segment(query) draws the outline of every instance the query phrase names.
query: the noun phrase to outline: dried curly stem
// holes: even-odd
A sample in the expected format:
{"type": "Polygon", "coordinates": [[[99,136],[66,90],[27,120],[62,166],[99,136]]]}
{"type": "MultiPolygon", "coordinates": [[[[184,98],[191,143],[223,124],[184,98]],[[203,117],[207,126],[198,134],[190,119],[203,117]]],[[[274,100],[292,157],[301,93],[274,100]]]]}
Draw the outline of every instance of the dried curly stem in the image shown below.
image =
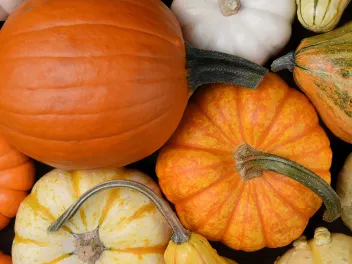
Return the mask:
{"type": "Polygon", "coordinates": [[[173,232],[171,240],[176,244],[182,244],[189,241],[190,236],[190,232],[186,229],[183,226],[175,214],[164,200],[161,199],[156,193],[146,186],[140,183],[134,181],[126,180],[112,180],[100,184],[92,188],[86,192],[73,204],[53,223],[48,227],[48,232],[53,232],[58,230],[63,224],[74,216],[82,206],[85,202],[98,193],[105,190],[116,188],[127,188],[135,190],[143,194],[147,197],[152,201],[163,216],[165,217],[173,232]]]}

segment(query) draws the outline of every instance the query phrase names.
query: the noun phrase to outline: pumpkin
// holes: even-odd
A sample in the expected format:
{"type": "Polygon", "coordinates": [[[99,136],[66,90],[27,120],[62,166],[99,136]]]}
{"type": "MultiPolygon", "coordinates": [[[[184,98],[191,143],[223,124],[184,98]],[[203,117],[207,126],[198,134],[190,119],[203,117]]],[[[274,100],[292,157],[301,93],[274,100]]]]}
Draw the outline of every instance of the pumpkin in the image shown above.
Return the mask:
{"type": "Polygon", "coordinates": [[[212,50],[233,54],[247,59],[262,65],[266,63],[268,59],[277,54],[288,42],[291,36],[292,30],[292,23],[295,17],[296,7],[294,0],[263,0],[259,1],[247,0],[213,0],[209,1],[199,0],[173,0],[171,8],[179,22],[181,26],[185,41],[197,48],[212,50]]]}
{"type": "Polygon", "coordinates": [[[9,223],[11,218],[15,217],[21,202],[27,195],[27,191],[31,189],[35,178],[35,170],[33,162],[27,157],[10,146],[4,138],[0,135],[0,230],[6,227],[9,223]]]}
{"type": "Polygon", "coordinates": [[[324,34],[304,39],[295,51],[288,54],[274,61],[271,67],[274,72],[287,68],[292,71],[296,83],[309,98],[317,110],[327,127],[339,138],[349,143],[352,143],[352,48],[352,21],[339,28],[324,34]]]}
{"type": "Polygon", "coordinates": [[[317,32],[327,32],[335,28],[339,21],[344,11],[351,0],[296,0],[297,4],[297,16],[301,24],[306,28],[312,31],[317,32]]]}
{"type": "Polygon", "coordinates": [[[7,255],[6,255],[2,252],[0,250],[0,264],[12,264],[11,259],[11,257],[7,255]]]}
{"type": "Polygon", "coordinates": [[[90,169],[119,167],[139,160],[151,154],[161,147],[173,133],[181,119],[189,97],[197,87],[205,83],[221,82],[238,83],[250,88],[255,88],[268,70],[260,66],[241,58],[219,53],[198,50],[184,44],[180,27],[172,13],[161,1],[149,0],[144,1],[130,0],[78,0],[66,1],[56,0],[46,1],[28,0],[11,14],[3,28],[0,37],[0,131],[12,145],[27,155],[43,163],[62,169],[90,169]]]}
{"type": "Polygon", "coordinates": [[[174,204],[179,217],[185,227],[204,236],[210,241],[220,241],[234,249],[246,251],[253,251],[266,247],[272,248],[285,246],[301,235],[310,217],[320,208],[322,198],[328,208],[324,220],[331,221],[337,218],[341,209],[337,195],[330,186],[330,168],[332,156],[329,139],[319,124],[317,115],[313,107],[304,95],[290,87],[276,75],[270,72],[256,90],[247,90],[242,87],[227,85],[210,85],[198,92],[190,102],[178,129],[159,154],[156,166],[156,171],[161,189],[169,201],[174,204]]]}
{"type": "Polygon", "coordinates": [[[340,199],[342,208],[341,217],[345,225],[351,230],[352,230],[352,188],[351,184],[352,178],[352,153],[350,153],[346,159],[344,165],[339,174],[337,179],[336,190],[337,193],[340,199]]]}
{"type": "Polygon", "coordinates": [[[352,238],[344,234],[336,233],[331,234],[327,228],[323,227],[318,227],[315,231],[313,239],[307,242],[305,235],[301,237],[293,243],[293,248],[287,251],[283,256],[278,258],[274,264],[313,264],[317,263],[326,264],[352,264],[352,238]]]}
{"type": "Polygon", "coordinates": [[[21,4],[24,0],[0,0],[0,21],[5,21],[9,15],[17,6],[21,4]]]}
{"type": "Polygon", "coordinates": [[[124,263],[128,264],[149,263],[164,263],[163,254],[171,235],[171,231],[167,223],[152,203],[142,194],[135,191],[126,189],[110,190],[95,196],[82,207],[77,214],[58,231],[49,235],[47,228],[84,192],[102,182],[115,179],[124,179],[137,181],[147,186],[153,190],[160,196],[160,190],[150,177],[138,171],[122,169],[111,169],[82,171],[78,170],[74,171],[53,170],[41,178],[35,185],[31,193],[22,203],[17,215],[15,225],[15,236],[12,249],[13,264],[30,263],[42,264],[47,263],[64,263],[68,264],[85,263],[124,263]]]}
{"type": "Polygon", "coordinates": [[[176,215],[170,208],[168,204],[157,195],[153,190],[142,184],[134,181],[126,180],[111,180],[97,185],[89,190],[84,194],[73,204],[53,223],[49,226],[48,231],[50,232],[54,232],[58,230],[80,210],[87,200],[94,196],[98,193],[109,189],[122,188],[127,188],[135,190],[143,194],[151,200],[166,219],[172,229],[173,234],[164,255],[165,263],[170,264],[235,264],[236,262],[219,256],[204,237],[195,233],[191,233],[183,227],[176,215]]]}

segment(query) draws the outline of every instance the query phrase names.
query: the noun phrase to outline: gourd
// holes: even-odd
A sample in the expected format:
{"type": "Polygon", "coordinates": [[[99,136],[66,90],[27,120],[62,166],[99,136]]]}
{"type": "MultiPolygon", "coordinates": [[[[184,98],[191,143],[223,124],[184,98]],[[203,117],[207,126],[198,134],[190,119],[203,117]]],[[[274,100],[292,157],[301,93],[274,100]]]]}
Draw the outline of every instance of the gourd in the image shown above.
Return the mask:
{"type": "Polygon", "coordinates": [[[304,95],[290,87],[276,75],[270,72],[256,90],[249,90],[242,87],[215,84],[198,91],[189,103],[178,129],[159,153],[156,166],[156,171],[162,191],[170,202],[174,204],[180,220],[187,229],[200,234],[212,241],[219,241],[234,249],[246,251],[254,251],[266,247],[275,248],[287,245],[302,234],[311,216],[315,214],[323,200],[328,209],[324,217],[326,221],[332,221],[339,216],[341,209],[337,195],[329,185],[332,153],[329,140],[318,121],[318,117],[313,107],[304,95]]]}
{"type": "Polygon", "coordinates": [[[35,178],[35,170],[33,162],[27,157],[10,146],[4,138],[0,135],[0,230],[6,227],[9,223],[11,218],[15,217],[21,202],[27,195],[27,191],[31,189],[35,178]]]}
{"type": "Polygon", "coordinates": [[[12,264],[11,259],[11,257],[7,255],[6,255],[2,252],[0,250],[0,264],[12,264]]]}
{"type": "Polygon", "coordinates": [[[265,68],[241,58],[225,54],[199,50],[189,46],[184,43],[180,26],[170,10],[160,1],[148,0],[144,1],[134,0],[78,0],[66,1],[56,0],[46,1],[28,0],[11,14],[2,29],[0,36],[0,131],[11,144],[25,154],[43,163],[62,169],[88,169],[118,167],[137,161],[151,154],[161,147],[173,133],[181,119],[189,97],[198,86],[207,83],[220,82],[240,84],[250,88],[255,88],[267,72],[265,68]]]}
{"type": "Polygon", "coordinates": [[[351,230],[352,230],[352,188],[351,184],[352,178],[352,154],[350,153],[346,159],[343,167],[340,172],[338,176],[336,187],[336,191],[340,199],[342,208],[341,217],[345,225],[351,230]]]}
{"type": "Polygon", "coordinates": [[[24,0],[0,0],[0,21],[5,21],[9,15],[17,6],[21,4],[24,0]]]}
{"type": "Polygon", "coordinates": [[[34,263],[38,264],[51,263],[64,263],[69,264],[84,263],[88,264],[101,263],[122,263],[131,264],[152,263],[159,264],[164,263],[163,256],[166,247],[171,235],[171,231],[167,223],[150,200],[140,193],[126,189],[109,190],[95,196],[82,207],[77,214],[58,231],[49,235],[47,228],[85,192],[100,183],[115,179],[132,180],[144,184],[156,192],[160,196],[160,190],[150,177],[138,171],[121,168],[117,169],[91,170],[85,171],[78,170],[74,171],[53,170],[41,178],[35,185],[30,195],[22,202],[16,218],[15,227],[15,236],[12,248],[12,259],[14,264],[22,264],[34,263]]]}
{"type": "Polygon", "coordinates": [[[301,24],[306,28],[312,31],[317,32],[327,32],[334,29],[338,23],[344,11],[351,0],[296,0],[297,4],[297,16],[301,24]]]}
{"type": "Polygon", "coordinates": [[[80,210],[87,200],[95,196],[100,192],[117,188],[128,188],[139,192],[147,197],[158,209],[163,215],[172,229],[173,234],[164,254],[165,264],[236,264],[236,262],[219,256],[204,237],[198,234],[190,232],[183,227],[179,220],[166,202],[159,197],[155,192],[143,184],[128,180],[112,180],[100,184],[92,188],[85,193],[76,201],[53,223],[48,227],[48,231],[52,233],[58,230],[80,210]]]}
{"type": "Polygon", "coordinates": [[[288,0],[263,0],[259,1],[247,0],[212,0],[208,1],[200,0],[174,0],[171,5],[171,9],[180,23],[185,40],[190,44],[197,48],[218,51],[236,55],[247,59],[262,65],[266,63],[268,59],[277,54],[288,42],[291,36],[292,30],[292,23],[295,17],[296,11],[296,5],[294,1],[288,0]]]}
{"type": "Polygon", "coordinates": [[[352,143],[352,43],[352,21],[339,28],[324,34],[304,39],[297,48],[295,52],[291,52],[273,62],[271,68],[275,72],[286,68],[293,72],[295,82],[308,97],[315,107],[326,125],[337,137],[349,143],[352,143]]]}
{"type": "Polygon", "coordinates": [[[318,227],[315,231],[313,240],[307,241],[305,236],[301,237],[293,243],[293,248],[287,251],[283,256],[278,258],[274,264],[313,264],[317,263],[326,264],[352,264],[351,252],[352,254],[352,238],[344,234],[336,233],[330,233],[327,228],[323,227],[318,227]]]}

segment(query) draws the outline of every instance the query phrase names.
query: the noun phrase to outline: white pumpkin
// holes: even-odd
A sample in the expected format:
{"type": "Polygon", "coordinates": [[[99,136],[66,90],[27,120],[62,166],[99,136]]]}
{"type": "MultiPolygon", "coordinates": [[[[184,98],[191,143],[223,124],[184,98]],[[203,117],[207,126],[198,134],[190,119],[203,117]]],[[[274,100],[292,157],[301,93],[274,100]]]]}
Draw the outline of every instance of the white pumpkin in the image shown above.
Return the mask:
{"type": "Polygon", "coordinates": [[[0,0],[0,21],[5,21],[9,15],[17,6],[23,2],[25,1],[23,0],[0,0]]]}
{"type": "Polygon", "coordinates": [[[297,4],[297,15],[300,22],[304,27],[312,31],[317,32],[327,32],[333,30],[337,25],[344,11],[349,4],[350,0],[296,0],[297,4]]]}
{"type": "Polygon", "coordinates": [[[325,227],[320,227],[315,230],[314,238],[309,241],[307,241],[304,235],[293,243],[293,248],[289,250],[281,257],[276,260],[274,264],[344,264],[352,264],[352,237],[338,233],[330,233],[325,227]]]}
{"type": "Polygon", "coordinates": [[[292,23],[296,14],[296,5],[294,0],[174,0],[171,7],[182,28],[185,41],[197,48],[222,52],[239,56],[262,65],[266,63],[269,58],[277,54],[288,42],[291,36],[292,28],[292,23]]]}
{"type": "Polygon", "coordinates": [[[53,170],[39,180],[35,185],[30,195],[23,201],[18,212],[15,224],[15,237],[12,249],[13,264],[52,264],[56,263],[65,264],[100,264],[113,263],[136,264],[159,264],[164,263],[163,255],[171,236],[171,230],[166,220],[149,199],[144,195],[136,191],[124,188],[103,191],[84,203],[79,212],[68,221],[56,232],[48,233],[47,228],[86,191],[100,183],[111,180],[120,179],[137,181],[149,187],[160,196],[160,191],[157,185],[147,176],[139,172],[125,169],[109,170],[72,171],[53,170]]]}

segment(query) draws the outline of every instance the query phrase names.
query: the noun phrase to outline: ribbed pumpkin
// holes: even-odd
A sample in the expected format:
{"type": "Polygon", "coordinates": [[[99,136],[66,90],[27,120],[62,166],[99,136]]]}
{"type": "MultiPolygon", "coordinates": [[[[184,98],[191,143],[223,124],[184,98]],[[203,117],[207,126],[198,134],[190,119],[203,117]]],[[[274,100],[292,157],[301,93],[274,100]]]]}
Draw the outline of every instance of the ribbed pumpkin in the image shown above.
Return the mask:
{"type": "Polygon", "coordinates": [[[91,188],[105,181],[120,179],[129,180],[147,186],[154,191],[156,196],[161,196],[160,190],[150,177],[138,171],[121,168],[114,169],[75,171],[52,170],[36,182],[31,193],[22,203],[16,216],[14,241],[12,247],[12,258],[14,264],[94,264],[102,263],[111,264],[117,263],[130,264],[143,264],[147,263],[164,264],[163,255],[168,242],[171,236],[171,230],[167,223],[152,202],[141,193],[128,189],[107,190],[93,197],[80,208],[78,213],[56,233],[47,232],[48,227],[82,195],[91,188]]]}
{"type": "Polygon", "coordinates": [[[220,241],[233,249],[252,251],[267,247],[276,247],[285,246],[301,235],[309,219],[321,205],[321,200],[315,193],[322,197],[333,212],[325,220],[332,220],[339,216],[341,209],[337,195],[328,184],[330,180],[330,169],[332,154],[328,138],[319,124],[317,115],[313,107],[304,95],[291,88],[275,74],[269,74],[255,91],[229,85],[211,85],[199,91],[190,102],[180,125],[172,137],[159,153],[156,170],[160,186],[167,199],[175,205],[179,218],[185,227],[204,236],[210,240],[220,241]]]}
{"type": "Polygon", "coordinates": [[[246,60],[229,55],[192,49],[184,44],[180,27],[172,12],[159,0],[72,0],[68,1],[56,0],[46,1],[28,0],[11,14],[2,29],[0,37],[0,130],[12,145],[27,155],[37,160],[58,168],[69,169],[87,169],[105,167],[118,167],[134,162],[151,154],[162,146],[173,133],[182,117],[188,98],[197,87],[204,83],[223,82],[238,83],[248,87],[255,88],[267,71],[263,68],[246,60]]]}
{"type": "Polygon", "coordinates": [[[292,52],[276,60],[272,65],[272,71],[278,71],[287,68],[292,71],[296,83],[309,98],[317,110],[324,122],[335,135],[348,143],[352,143],[352,21],[339,28],[324,34],[304,39],[294,52],[292,52]]]}
{"type": "MultiPolygon", "coordinates": [[[[131,189],[140,193],[147,197],[155,205],[165,218],[169,224],[173,232],[171,239],[164,253],[164,258],[165,264],[236,264],[235,261],[219,256],[204,237],[198,234],[189,232],[189,230],[185,229],[175,214],[171,209],[168,203],[162,199],[151,189],[145,185],[131,180],[110,180],[97,185],[87,191],[74,202],[65,212],[61,214],[56,221],[51,224],[48,228],[49,233],[57,231],[66,223],[79,212],[89,199],[104,191],[115,189],[131,189]]],[[[126,260],[122,263],[126,264],[126,260]]]]}
{"type": "Polygon", "coordinates": [[[10,221],[16,214],[21,202],[27,195],[27,191],[32,188],[34,181],[35,171],[33,162],[26,156],[16,150],[6,142],[6,140],[0,135],[0,230],[6,227],[10,221]]]}
{"type": "Polygon", "coordinates": [[[12,264],[11,257],[7,255],[6,255],[2,252],[0,250],[0,264],[12,264]]]}

